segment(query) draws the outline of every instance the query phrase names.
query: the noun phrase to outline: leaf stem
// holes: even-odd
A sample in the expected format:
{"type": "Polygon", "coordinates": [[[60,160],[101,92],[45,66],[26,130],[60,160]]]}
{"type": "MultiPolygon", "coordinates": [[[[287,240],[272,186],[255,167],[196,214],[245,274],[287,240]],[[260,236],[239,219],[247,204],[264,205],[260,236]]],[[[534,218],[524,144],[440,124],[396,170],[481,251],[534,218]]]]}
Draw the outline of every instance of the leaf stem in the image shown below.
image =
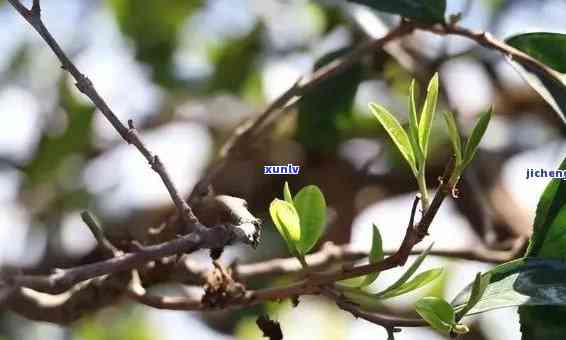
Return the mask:
{"type": "Polygon", "coordinates": [[[423,163],[423,167],[418,171],[417,182],[421,196],[421,202],[422,210],[423,212],[427,210],[429,205],[429,197],[427,188],[425,172],[425,167],[423,163]]]}

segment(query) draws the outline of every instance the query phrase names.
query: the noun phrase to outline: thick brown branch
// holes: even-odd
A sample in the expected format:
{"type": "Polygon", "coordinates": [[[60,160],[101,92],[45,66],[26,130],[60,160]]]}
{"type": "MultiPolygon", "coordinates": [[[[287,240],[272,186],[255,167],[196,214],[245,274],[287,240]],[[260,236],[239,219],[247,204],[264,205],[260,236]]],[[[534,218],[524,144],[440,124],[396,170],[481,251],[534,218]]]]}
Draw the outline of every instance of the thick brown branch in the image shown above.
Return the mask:
{"type": "MultiPolygon", "coordinates": [[[[6,302],[0,302],[0,305],[7,307],[30,319],[62,323],[73,321],[85,314],[98,310],[112,302],[111,300],[90,299],[89,297],[107,291],[113,292],[113,302],[126,292],[127,296],[145,305],[160,309],[185,310],[205,310],[201,303],[201,295],[193,296],[160,296],[149,293],[141,286],[126,290],[123,278],[119,280],[122,291],[116,291],[115,279],[110,280],[106,276],[78,284],[68,292],[57,295],[44,294],[25,288],[15,288],[13,293],[9,294],[6,302]]],[[[199,286],[206,283],[210,265],[193,261],[186,255],[182,261],[175,262],[171,256],[166,262],[162,260],[156,265],[143,267],[143,276],[145,283],[149,286],[170,281],[199,286]]],[[[234,264],[231,269],[243,283],[262,277],[272,277],[278,275],[305,275],[304,269],[295,258],[283,258],[248,264],[234,264]]],[[[357,261],[367,257],[367,253],[348,246],[338,246],[328,243],[318,252],[307,256],[306,260],[311,268],[318,270],[325,270],[339,263],[357,261]]],[[[452,251],[432,250],[431,255],[443,256],[492,263],[505,262],[512,259],[516,251],[493,251],[479,246],[467,251],[452,251]]],[[[239,305],[235,304],[231,307],[240,307],[262,302],[262,299],[278,297],[283,299],[306,293],[317,293],[316,289],[301,286],[304,290],[277,288],[254,292],[249,291],[239,305]]],[[[417,254],[418,250],[410,253],[417,254]]],[[[366,314],[359,317],[365,318],[366,314]]]]}
{"type": "Polygon", "coordinates": [[[57,269],[53,274],[45,276],[27,275],[18,275],[4,278],[8,285],[19,287],[27,287],[39,291],[54,294],[62,293],[76,284],[83,281],[103,275],[116,273],[135,269],[149,262],[180,253],[190,253],[202,248],[218,248],[230,243],[236,236],[231,229],[224,227],[217,227],[213,228],[206,228],[197,233],[193,233],[162,244],[144,247],[135,253],[129,253],[103,261],[66,269],[57,269]]]}

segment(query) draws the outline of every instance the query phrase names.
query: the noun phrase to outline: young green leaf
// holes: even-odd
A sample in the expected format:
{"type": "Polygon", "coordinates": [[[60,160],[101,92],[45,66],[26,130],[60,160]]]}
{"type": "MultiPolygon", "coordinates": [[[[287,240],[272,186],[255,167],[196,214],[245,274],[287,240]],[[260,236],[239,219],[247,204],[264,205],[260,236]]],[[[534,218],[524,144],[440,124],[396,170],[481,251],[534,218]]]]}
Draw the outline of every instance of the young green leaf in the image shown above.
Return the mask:
{"type": "Polygon", "coordinates": [[[422,287],[440,277],[443,272],[443,268],[437,268],[428,270],[419,274],[409,281],[405,282],[400,286],[394,289],[388,291],[384,293],[380,293],[376,294],[376,297],[382,299],[386,299],[398,296],[412,291],[422,287]]]}
{"type": "Polygon", "coordinates": [[[434,329],[446,334],[451,332],[456,324],[454,311],[451,305],[443,299],[436,297],[424,297],[417,302],[415,306],[416,312],[434,329]]]}
{"type": "Polygon", "coordinates": [[[448,134],[453,147],[456,160],[456,168],[459,168],[462,163],[462,157],[463,159],[462,150],[462,146],[461,139],[453,113],[447,110],[444,114],[445,121],[448,129],[448,134]]]}
{"type": "Polygon", "coordinates": [[[418,124],[419,120],[417,111],[416,96],[416,83],[415,79],[412,79],[409,89],[409,109],[410,135],[413,135],[418,140],[418,124]]]}
{"type": "Polygon", "coordinates": [[[414,153],[416,158],[417,168],[420,169],[424,166],[424,160],[421,148],[420,148],[418,136],[418,121],[416,100],[415,89],[416,84],[414,79],[410,83],[409,104],[409,129],[408,133],[410,142],[414,153]]]}
{"type": "Polygon", "coordinates": [[[320,189],[314,185],[310,185],[301,189],[294,198],[294,205],[298,213],[301,231],[300,232],[300,242],[298,246],[303,254],[307,254],[315,245],[318,241],[323,231],[326,224],[326,204],[324,196],[320,189]]]}
{"type": "Polygon", "coordinates": [[[411,169],[415,175],[417,173],[416,160],[407,133],[403,129],[395,117],[389,113],[386,109],[379,105],[372,102],[369,106],[372,112],[387,132],[411,168],[411,169]]]}
{"type": "Polygon", "coordinates": [[[471,135],[467,141],[465,148],[464,154],[463,167],[467,166],[473,158],[480,142],[483,137],[488,125],[491,118],[492,112],[491,108],[481,115],[473,130],[471,135]]]}
{"type": "Polygon", "coordinates": [[[289,203],[292,204],[294,204],[291,192],[290,191],[289,185],[287,181],[286,181],[284,185],[283,194],[284,200],[289,203]]]}
{"type": "Polygon", "coordinates": [[[408,281],[416,271],[422,263],[432,248],[433,244],[431,244],[426,250],[422,252],[406,271],[397,281],[390,286],[384,290],[374,295],[380,297],[388,294],[391,292],[396,290],[408,281]]]}
{"type": "MultiPolygon", "coordinates": [[[[382,238],[378,228],[374,223],[373,225],[372,242],[371,249],[369,255],[369,261],[371,264],[376,263],[384,259],[384,254],[382,244],[382,238]]],[[[373,283],[377,278],[380,272],[377,272],[366,275],[360,287],[365,287],[373,283]]]]}
{"type": "Polygon", "coordinates": [[[482,275],[481,272],[477,274],[473,284],[471,293],[467,302],[462,309],[457,312],[456,317],[458,321],[464,316],[479,302],[490,282],[491,278],[491,273],[487,273],[482,275]]]}
{"type": "Polygon", "coordinates": [[[300,254],[298,252],[298,247],[301,237],[301,233],[299,217],[298,213],[293,205],[285,201],[277,199],[274,199],[271,204],[269,209],[273,222],[286,243],[292,255],[296,256],[300,254]]]}
{"type": "Polygon", "coordinates": [[[421,148],[423,155],[424,159],[426,160],[428,152],[428,148],[430,133],[436,109],[438,96],[439,82],[439,78],[438,73],[436,73],[431,79],[428,86],[427,91],[427,95],[423,107],[421,115],[418,129],[419,135],[419,144],[421,148]]]}
{"type": "MultiPolygon", "coordinates": [[[[343,280],[339,281],[338,284],[339,286],[348,287],[350,292],[355,291],[366,294],[366,298],[375,300],[371,294],[363,292],[360,289],[368,286],[376,280],[380,272],[377,272],[366,275],[343,280]]],[[[371,249],[369,255],[369,262],[372,264],[380,261],[384,259],[384,254],[382,246],[382,239],[379,230],[375,224],[373,224],[373,231],[371,249]]]]}

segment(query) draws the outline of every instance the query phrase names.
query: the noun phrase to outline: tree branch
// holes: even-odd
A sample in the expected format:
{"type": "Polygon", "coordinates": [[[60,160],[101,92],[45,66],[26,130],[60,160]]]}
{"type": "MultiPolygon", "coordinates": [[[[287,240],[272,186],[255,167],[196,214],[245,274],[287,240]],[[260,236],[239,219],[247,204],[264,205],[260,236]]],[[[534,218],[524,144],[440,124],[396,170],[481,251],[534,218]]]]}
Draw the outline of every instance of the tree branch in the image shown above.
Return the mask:
{"type": "Polygon", "coordinates": [[[100,248],[105,252],[108,257],[119,257],[123,253],[118,249],[106,238],[102,229],[95,220],[93,216],[87,211],[81,212],[81,217],[83,221],[89,228],[91,232],[97,241],[100,248]]]}
{"type": "Polygon", "coordinates": [[[102,97],[98,93],[90,79],[83,74],[79,70],[68,57],[46,27],[41,18],[41,8],[39,0],[34,0],[31,10],[26,9],[19,0],[9,0],[9,2],[35,30],[43,39],[55,54],[61,63],[63,69],[69,72],[76,82],[75,84],[79,91],[86,95],[111,124],[118,133],[127,143],[135,146],[148,162],[153,170],[159,175],[167,189],[181,217],[185,223],[198,229],[202,226],[194,214],[189,206],[181,196],[172,181],[165,167],[161,162],[158,156],[154,155],[141,140],[131,120],[128,121],[128,127],[122,124],[121,122],[102,97]]]}
{"type": "Polygon", "coordinates": [[[355,304],[347,300],[338,292],[333,289],[327,287],[323,289],[323,295],[335,301],[337,306],[345,311],[349,312],[356,318],[360,318],[383,327],[389,332],[396,332],[398,331],[397,327],[423,327],[428,325],[426,321],[420,318],[411,319],[397,316],[371,312],[368,312],[361,309],[355,304]]]}
{"type": "Polygon", "coordinates": [[[548,66],[527,54],[497,39],[487,32],[471,30],[460,26],[456,24],[444,24],[431,26],[418,24],[415,23],[416,28],[421,30],[430,32],[439,35],[454,35],[464,37],[474,41],[480,45],[489,49],[497,51],[529,68],[536,70],[552,78],[560,78],[561,74],[548,66]]]}

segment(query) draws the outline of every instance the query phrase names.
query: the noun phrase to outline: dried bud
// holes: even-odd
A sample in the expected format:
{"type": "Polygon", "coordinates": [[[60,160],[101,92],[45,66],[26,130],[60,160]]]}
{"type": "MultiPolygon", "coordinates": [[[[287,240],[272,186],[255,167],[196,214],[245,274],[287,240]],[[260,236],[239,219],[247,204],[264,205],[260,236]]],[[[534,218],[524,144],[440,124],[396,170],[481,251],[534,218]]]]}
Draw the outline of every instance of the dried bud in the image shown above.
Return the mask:
{"type": "Polygon", "coordinates": [[[237,239],[246,243],[251,244],[254,248],[259,243],[261,231],[261,221],[250,213],[247,207],[247,202],[243,199],[226,195],[208,195],[193,203],[193,210],[195,214],[203,224],[209,227],[213,227],[222,225],[227,226],[233,229],[236,235],[237,239]]]}

